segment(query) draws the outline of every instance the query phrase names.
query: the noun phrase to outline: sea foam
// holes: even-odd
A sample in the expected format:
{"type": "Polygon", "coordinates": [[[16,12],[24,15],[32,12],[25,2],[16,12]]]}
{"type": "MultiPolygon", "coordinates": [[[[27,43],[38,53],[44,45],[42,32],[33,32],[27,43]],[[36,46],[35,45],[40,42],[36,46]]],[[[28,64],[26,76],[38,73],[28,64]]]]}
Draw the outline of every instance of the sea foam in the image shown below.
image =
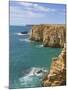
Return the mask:
{"type": "Polygon", "coordinates": [[[46,70],[43,68],[34,67],[30,69],[28,74],[26,74],[26,75],[19,78],[20,85],[22,85],[24,87],[31,87],[38,86],[37,84],[39,81],[39,86],[42,79],[43,74],[48,72],[46,71],[48,70],[46,70]]]}
{"type": "Polygon", "coordinates": [[[35,67],[31,68],[28,74],[27,74],[23,77],[18,80],[23,81],[21,80],[26,78],[27,79],[29,77],[33,76],[42,77],[44,73],[45,73],[49,72],[47,70],[43,68],[42,68],[35,67]]]}
{"type": "Polygon", "coordinates": [[[16,33],[16,35],[20,36],[24,35],[28,35],[28,34],[16,33]]]}
{"type": "Polygon", "coordinates": [[[27,38],[23,39],[19,39],[19,41],[22,41],[29,42],[31,41],[27,38]]]}
{"type": "Polygon", "coordinates": [[[43,44],[39,45],[36,45],[37,48],[39,48],[43,47],[43,44]]]}

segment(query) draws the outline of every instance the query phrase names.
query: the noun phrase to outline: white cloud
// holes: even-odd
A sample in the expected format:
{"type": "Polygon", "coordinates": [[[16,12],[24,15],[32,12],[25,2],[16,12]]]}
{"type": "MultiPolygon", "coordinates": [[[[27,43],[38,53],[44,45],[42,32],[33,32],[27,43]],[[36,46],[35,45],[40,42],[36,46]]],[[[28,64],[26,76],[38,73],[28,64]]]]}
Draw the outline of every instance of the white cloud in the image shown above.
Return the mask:
{"type": "MultiPolygon", "coordinates": [[[[55,11],[54,9],[51,9],[47,7],[44,7],[44,6],[38,4],[34,4],[34,3],[24,3],[24,2],[18,2],[19,6],[10,6],[10,20],[11,22],[17,22],[21,20],[22,22],[26,20],[32,19],[30,20],[39,19],[44,17],[46,17],[47,12],[51,12],[51,11],[54,12],[55,11]],[[20,7],[22,5],[22,8],[20,7]],[[41,11],[43,11],[43,13],[41,11]],[[37,11],[35,12],[35,11],[37,11]],[[24,20],[24,19],[26,19],[24,20]],[[22,8],[23,8],[23,9],[22,8]],[[38,11],[38,12],[37,12],[38,11]]],[[[26,22],[28,22],[26,21],[26,22]]]]}
{"type": "Polygon", "coordinates": [[[55,9],[51,9],[47,7],[44,7],[39,5],[36,7],[35,8],[41,11],[47,12],[51,12],[52,10],[52,12],[57,11],[55,9]]]}
{"type": "Polygon", "coordinates": [[[13,7],[11,5],[10,10],[10,18],[11,18],[15,20],[14,18],[23,18],[21,19],[25,18],[26,19],[31,18],[29,19],[34,18],[41,18],[45,16],[45,14],[41,13],[37,13],[29,10],[25,10],[21,9],[18,7],[17,6],[13,7]]]}
{"type": "Polygon", "coordinates": [[[35,4],[26,2],[19,2],[19,4],[27,7],[30,6],[37,6],[39,4],[35,4]]]}
{"type": "Polygon", "coordinates": [[[27,13],[28,16],[26,17],[35,18],[40,18],[46,16],[41,13],[30,12],[32,11],[28,12],[27,13]]]}
{"type": "Polygon", "coordinates": [[[29,3],[23,2],[19,2],[20,5],[24,6],[24,8],[26,8],[28,10],[33,10],[40,11],[49,12],[53,12],[57,10],[52,8],[42,6],[42,5],[37,4],[28,2],[29,3]]]}
{"type": "Polygon", "coordinates": [[[54,17],[58,16],[57,19],[58,17],[60,22],[62,20],[60,19],[61,17],[63,21],[62,15],[63,16],[65,14],[65,10],[63,13],[63,9],[61,13],[61,9],[55,8],[57,9],[53,8],[50,8],[48,5],[48,7],[41,4],[33,3],[20,2],[16,2],[18,3],[14,5],[15,4],[11,5],[10,6],[10,20],[11,24],[20,24],[18,25],[25,24],[40,23],[41,23],[45,22],[43,23],[47,22],[45,23],[50,22],[48,23],[52,22],[56,22],[55,21],[56,18],[54,17]],[[56,14],[57,12],[57,16],[56,14]]]}

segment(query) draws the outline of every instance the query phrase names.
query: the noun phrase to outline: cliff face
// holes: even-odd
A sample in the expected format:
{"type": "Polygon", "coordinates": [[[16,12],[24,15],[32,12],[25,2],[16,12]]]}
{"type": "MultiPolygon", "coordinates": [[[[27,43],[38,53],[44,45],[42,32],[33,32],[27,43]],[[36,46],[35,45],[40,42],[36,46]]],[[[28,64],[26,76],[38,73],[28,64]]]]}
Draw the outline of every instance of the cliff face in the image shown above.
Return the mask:
{"type": "Polygon", "coordinates": [[[31,41],[32,40],[39,41],[43,41],[43,35],[44,25],[36,25],[32,26],[32,28],[30,36],[31,41]]]}
{"type": "Polygon", "coordinates": [[[42,82],[42,85],[45,86],[56,86],[65,85],[66,83],[66,52],[65,48],[64,48],[61,53],[58,57],[53,59],[50,70],[47,76],[45,76],[42,82]]]}
{"type": "Polygon", "coordinates": [[[44,75],[44,79],[42,81],[42,86],[59,86],[67,84],[66,83],[66,48],[65,50],[64,44],[66,41],[66,32],[65,25],[34,25],[33,27],[32,25],[32,29],[30,35],[30,39],[36,41],[41,41],[46,48],[46,46],[49,47],[47,46],[52,47],[64,47],[64,48],[60,54],[57,58],[53,58],[51,66],[49,73],[45,76],[44,75]]]}
{"type": "Polygon", "coordinates": [[[64,46],[65,38],[66,34],[65,36],[66,29],[65,31],[65,25],[33,25],[32,28],[30,35],[30,38],[31,40],[40,41],[42,42],[44,46],[55,47],[63,47],[64,46]]]}

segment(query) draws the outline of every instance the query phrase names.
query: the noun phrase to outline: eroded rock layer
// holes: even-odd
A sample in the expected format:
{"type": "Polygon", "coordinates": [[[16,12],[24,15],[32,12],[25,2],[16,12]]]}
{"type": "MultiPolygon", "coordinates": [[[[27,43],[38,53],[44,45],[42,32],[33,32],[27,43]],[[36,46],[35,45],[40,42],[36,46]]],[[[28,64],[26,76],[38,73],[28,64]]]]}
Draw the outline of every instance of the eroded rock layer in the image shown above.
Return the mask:
{"type": "Polygon", "coordinates": [[[65,25],[58,25],[54,24],[50,25],[46,24],[47,25],[34,25],[33,24],[32,29],[30,33],[30,39],[36,41],[41,41],[46,48],[46,46],[53,47],[63,47],[64,45],[66,35],[64,34],[66,34],[65,25]]]}
{"type": "Polygon", "coordinates": [[[57,86],[66,85],[66,52],[65,48],[64,48],[61,53],[58,57],[53,59],[50,70],[47,76],[44,76],[44,78],[42,82],[42,85],[45,86],[57,86]]]}

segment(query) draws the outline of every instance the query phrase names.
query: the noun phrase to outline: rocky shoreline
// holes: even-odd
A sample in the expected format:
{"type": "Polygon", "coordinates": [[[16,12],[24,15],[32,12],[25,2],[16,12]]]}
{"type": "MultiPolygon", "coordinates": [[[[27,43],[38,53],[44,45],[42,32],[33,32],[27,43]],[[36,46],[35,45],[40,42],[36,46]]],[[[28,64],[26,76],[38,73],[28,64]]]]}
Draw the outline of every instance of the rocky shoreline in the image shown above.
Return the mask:
{"type": "Polygon", "coordinates": [[[53,47],[58,48],[56,47],[62,48],[63,48],[63,49],[59,56],[55,58],[52,59],[52,61],[51,65],[50,70],[47,75],[46,75],[42,78],[44,78],[42,81],[42,85],[43,87],[47,86],[45,87],[50,86],[59,86],[66,85],[66,45],[64,44],[66,41],[66,30],[65,25],[58,25],[54,24],[50,25],[46,24],[47,25],[34,25],[33,24],[32,29],[30,33],[30,40],[37,41],[38,42],[42,42],[43,46],[46,47],[53,47]]]}
{"type": "Polygon", "coordinates": [[[46,87],[44,86],[48,87],[46,86],[61,86],[66,85],[66,48],[63,48],[62,52],[60,54],[57,58],[53,58],[50,69],[49,73],[45,76],[44,75],[44,79],[42,81],[42,86],[46,87]]]}

